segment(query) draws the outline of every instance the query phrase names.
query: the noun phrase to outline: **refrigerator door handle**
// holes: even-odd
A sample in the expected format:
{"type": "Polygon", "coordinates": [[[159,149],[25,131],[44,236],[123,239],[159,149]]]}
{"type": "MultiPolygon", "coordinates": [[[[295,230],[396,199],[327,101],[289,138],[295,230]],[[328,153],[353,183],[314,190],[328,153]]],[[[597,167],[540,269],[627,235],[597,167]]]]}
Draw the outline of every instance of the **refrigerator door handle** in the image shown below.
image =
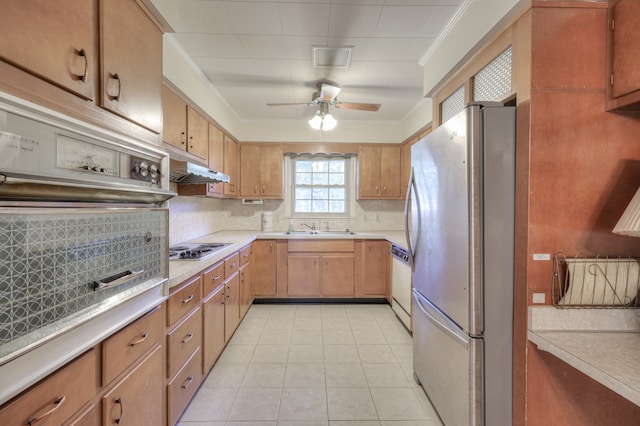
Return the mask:
{"type": "MultiPolygon", "coordinates": [[[[414,256],[415,252],[412,246],[412,237],[410,229],[409,216],[410,212],[409,211],[411,201],[411,197],[413,193],[414,198],[413,202],[416,203],[416,207],[419,208],[419,204],[417,204],[417,194],[415,185],[414,170],[412,166],[410,173],[409,181],[406,194],[404,210],[405,227],[405,236],[407,244],[407,248],[410,255],[410,263],[413,268],[414,260],[414,256]]],[[[420,219],[419,214],[416,220],[419,221],[420,219]]]]}
{"type": "Polygon", "coordinates": [[[414,289],[413,294],[416,304],[419,308],[429,320],[433,324],[449,336],[455,341],[466,349],[470,348],[468,343],[469,336],[464,333],[455,331],[460,328],[453,322],[441,316],[442,321],[438,319],[428,311],[438,309],[414,289]]]}

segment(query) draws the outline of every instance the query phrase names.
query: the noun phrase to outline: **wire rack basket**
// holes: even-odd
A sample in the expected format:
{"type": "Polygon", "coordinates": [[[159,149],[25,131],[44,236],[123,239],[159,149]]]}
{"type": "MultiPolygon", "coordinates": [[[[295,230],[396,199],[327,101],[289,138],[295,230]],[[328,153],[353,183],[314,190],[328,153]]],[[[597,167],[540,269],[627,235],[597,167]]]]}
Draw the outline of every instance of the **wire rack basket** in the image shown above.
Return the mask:
{"type": "Polygon", "coordinates": [[[629,257],[615,257],[601,256],[589,257],[577,255],[571,258],[559,253],[554,256],[552,287],[552,305],[561,308],[640,308],[638,293],[640,285],[640,264],[637,258],[629,257]]]}

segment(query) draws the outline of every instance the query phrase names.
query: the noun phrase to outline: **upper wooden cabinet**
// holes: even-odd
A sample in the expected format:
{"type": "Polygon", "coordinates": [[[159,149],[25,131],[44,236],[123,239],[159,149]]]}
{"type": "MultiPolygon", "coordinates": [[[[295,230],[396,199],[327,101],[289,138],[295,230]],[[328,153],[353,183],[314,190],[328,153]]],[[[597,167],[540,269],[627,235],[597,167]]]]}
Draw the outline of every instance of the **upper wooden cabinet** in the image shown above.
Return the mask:
{"type": "Polygon", "coordinates": [[[609,27],[608,38],[610,82],[607,92],[607,110],[613,110],[617,109],[624,110],[640,110],[640,57],[636,49],[640,44],[640,3],[636,0],[616,0],[610,2],[609,17],[609,27]]]}
{"type": "Polygon", "coordinates": [[[254,197],[278,199],[283,199],[283,150],[282,145],[275,144],[265,145],[246,145],[242,144],[240,148],[240,197],[254,197]]]}
{"type": "Polygon", "coordinates": [[[162,89],[163,129],[163,141],[181,150],[196,156],[204,163],[208,163],[209,141],[209,121],[201,114],[192,107],[182,98],[182,97],[163,84],[162,89]]]}
{"type": "MultiPolygon", "coordinates": [[[[224,140],[225,136],[224,132],[214,125],[209,122],[208,147],[209,152],[208,155],[209,159],[208,163],[209,169],[219,172],[224,172],[224,140]]],[[[216,197],[224,197],[224,184],[222,183],[207,184],[208,195],[216,197]]]]}
{"type": "Polygon", "coordinates": [[[390,146],[362,145],[359,147],[358,160],[358,199],[396,199],[401,197],[401,146],[390,146]]]}
{"type": "Polygon", "coordinates": [[[162,31],[134,0],[103,0],[100,2],[101,92],[100,106],[107,109],[157,133],[162,132],[162,108],[161,98],[162,76],[162,31]]]}
{"type": "Polygon", "coordinates": [[[224,134],[224,173],[230,176],[230,183],[225,183],[223,188],[224,196],[230,198],[236,198],[238,195],[238,143],[224,134]]]}
{"type": "Polygon", "coordinates": [[[61,2],[54,2],[47,0],[32,0],[28,2],[20,0],[4,0],[2,4],[2,13],[0,13],[0,26],[4,34],[0,39],[0,59],[13,64],[85,99],[93,100],[95,96],[94,90],[96,85],[98,57],[97,40],[97,0],[72,0],[61,2]]]}

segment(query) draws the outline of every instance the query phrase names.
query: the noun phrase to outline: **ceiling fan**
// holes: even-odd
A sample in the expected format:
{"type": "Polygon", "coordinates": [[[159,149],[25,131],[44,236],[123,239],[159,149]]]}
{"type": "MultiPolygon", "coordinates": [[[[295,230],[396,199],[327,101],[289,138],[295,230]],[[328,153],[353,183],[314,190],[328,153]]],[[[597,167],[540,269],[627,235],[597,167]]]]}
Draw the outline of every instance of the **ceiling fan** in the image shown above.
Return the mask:
{"type": "Polygon", "coordinates": [[[299,103],[268,103],[267,106],[286,106],[301,105],[316,106],[326,104],[341,109],[347,109],[369,111],[378,111],[381,106],[380,104],[345,102],[341,102],[337,100],[337,96],[340,92],[342,90],[336,83],[328,81],[321,81],[316,84],[317,91],[313,94],[311,102],[299,103]]]}
{"type": "Polygon", "coordinates": [[[332,130],[337,125],[337,121],[329,112],[329,106],[333,106],[340,109],[346,109],[378,112],[381,106],[380,104],[345,102],[337,101],[337,96],[342,89],[336,83],[327,81],[321,81],[316,84],[317,91],[313,94],[311,103],[268,103],[267,106],[286,106],[299,105],[318,106],[319,108],[315,115],[309,121],[310,126],[315,129],[328,130],[332,130]]]}

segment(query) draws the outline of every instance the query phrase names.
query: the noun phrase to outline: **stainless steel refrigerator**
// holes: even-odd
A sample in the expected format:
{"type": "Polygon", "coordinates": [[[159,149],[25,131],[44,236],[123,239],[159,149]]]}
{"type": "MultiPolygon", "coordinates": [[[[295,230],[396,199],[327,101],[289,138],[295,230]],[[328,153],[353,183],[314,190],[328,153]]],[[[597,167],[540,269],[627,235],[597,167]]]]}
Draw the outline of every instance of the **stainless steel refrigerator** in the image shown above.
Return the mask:
{"type": "Polygon", "coordinates": [[[512,359],[515,156],[515,108],[492,104],[472,104],[413,146],[411,152],[412,172],[406,209],[408,242],[413,258],[413,310],[414,372],[444,423],[450,426],[473,425],[507,425],[512,423],[512,359]]]}

